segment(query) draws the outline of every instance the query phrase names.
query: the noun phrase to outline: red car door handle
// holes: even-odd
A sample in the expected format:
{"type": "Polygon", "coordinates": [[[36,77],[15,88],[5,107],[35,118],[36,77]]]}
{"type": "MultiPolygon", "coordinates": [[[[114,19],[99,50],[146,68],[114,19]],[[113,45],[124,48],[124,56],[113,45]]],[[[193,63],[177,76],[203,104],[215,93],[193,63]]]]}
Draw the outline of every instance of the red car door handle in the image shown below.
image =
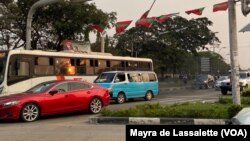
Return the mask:
{"type": "Polygon", "coordinates": [[[69,95],[65,95],[65,97],[69,97],[69,95]]]}
{"type": "Polygon", "coordinates": [[[91,94],[91,92],[89,91],[87,91],[87,94],[91,94]]]}

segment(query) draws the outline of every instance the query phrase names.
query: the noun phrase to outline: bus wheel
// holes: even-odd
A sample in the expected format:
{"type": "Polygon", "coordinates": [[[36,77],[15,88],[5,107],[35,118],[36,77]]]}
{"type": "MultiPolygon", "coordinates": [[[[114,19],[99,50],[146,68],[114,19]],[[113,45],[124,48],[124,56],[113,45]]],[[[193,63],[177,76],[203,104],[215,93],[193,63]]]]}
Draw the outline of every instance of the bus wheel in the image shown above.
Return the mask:
{"type": "Polygon", "coordinates": [[[121,104],[125,102],[126,100],[126,98],[124,94],[120,92],[117,97],[116,102],[119,104],[121,104]]]}
{"type": "Polygon", "coordinates": [[[153,95],[151,91],[147,91],[147,92],[144,99],[147,101],[150,101],[153,97],[153,95]]]}
{"type": "Polygon", "coordinates": [[[27,104],[22,108],[21,113],[20,115],[22,120],[26,122],[31,122],[36,120],[39,116],[40,112],[39,107],[35,104],[34,104],[30,103],[32,104],[27,104]]]}

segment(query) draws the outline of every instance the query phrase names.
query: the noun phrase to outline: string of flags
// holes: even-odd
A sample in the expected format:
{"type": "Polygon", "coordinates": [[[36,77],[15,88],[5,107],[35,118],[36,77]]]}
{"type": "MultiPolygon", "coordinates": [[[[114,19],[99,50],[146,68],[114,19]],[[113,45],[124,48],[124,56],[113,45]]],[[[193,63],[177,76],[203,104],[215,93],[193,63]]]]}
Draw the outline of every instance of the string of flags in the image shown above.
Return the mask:
{"type": "MultiPolygon", "coordinates": [[[[153,6],[156,0],[154,0],[154,1],[151,6],[150,9],[143,13],[141,17],[136,21],[135,26],[143,26],[149,28],[153,25],[154,22],[164,23],[165,21],[174,16],[178,16],[180,14],[178,13],[172,13],[164,15],[163,15],[156,17],[148,17],[149,13],[153,6]]],[[[120,21],[115,24],[116,32],[118,34],[124,32],[128,26],[132,23],[132,20],[128,20],[126,21],[120,21]]],[[[228,1],[224,1],[226,2],[223,2],[216,4],[213,5],[213,12],[224,11],[226,11],[228,8],[228,1]]],[[[201,7],[201,8],[189,10],[185,11],[186,14],[191,15],[189,14],[194,14],[199,16],[203,14],[203,12],[206,7],[201,7]]],[[[99,25],[93,25],[92,23],[91,28],[92,28],[97,30],[98,32],[103,33],[104,29],[105,31],[105,26],[99,25]]]]}

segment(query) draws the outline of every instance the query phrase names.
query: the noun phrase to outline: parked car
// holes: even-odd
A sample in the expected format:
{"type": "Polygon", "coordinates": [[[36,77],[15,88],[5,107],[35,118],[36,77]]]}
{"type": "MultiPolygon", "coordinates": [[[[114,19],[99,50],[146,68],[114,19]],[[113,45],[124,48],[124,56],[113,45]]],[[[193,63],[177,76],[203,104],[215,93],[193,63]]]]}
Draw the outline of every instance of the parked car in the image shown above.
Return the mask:
{"type": "Polygon", "coordinates": [[[200,89],[204,88],[208,89],[209,88],[213,88],[214,86],[214,84],[215,80],[213,76],[209,74],[200,74],[199,76],[198,74],[194,81],[194,86],[200,88],[200,89]]]}
{"type": "Polygon", "coordinates": [[[230,78],[228,77],[230,76],[219,76],[219,78],[215,81],[215,85],[214,86],[215,90],[220,90],[220,86],[221,86],[223,81],[230,78]]]}
{"type": "MultiPolygon", "coordinates": [[[[250,83],[250,72],[248,71],[243,71],[243,70],[239,72],[239,81],[240,91],[244,90],[244,89],[249,87],[250,83]]],[[[229,92],[227,91],[232,91],[232,87],[230,78],[223,80],[220,87],[221,89],[221,94],[224,95],[225,95],[229,92]]]]}
{"type": "Polygon", "coordinates": [[[0,119],[12,119],[16,120],[20,119],[26,122],[36,121],[40,116],[51,115],[62,113],[66,113],[80,111],[85,111],[89,110],[90,113],[96,114],[100,112],[104,106],[108,106],[110,101],[109,100],[110,98],[108,90],[87,82],[75,80],[56,80],[52,81],[48,81],[35,86],[23,93],[16,94],[5,96],[0,97],[0,119]]]}
{"type": "Polygon", "coordinates": [[[250,107],[246,107],[248,108],[244,108],[237,114],[232,118],[230,120],[227,124],[236,125],[250,125],[250,107]]]}

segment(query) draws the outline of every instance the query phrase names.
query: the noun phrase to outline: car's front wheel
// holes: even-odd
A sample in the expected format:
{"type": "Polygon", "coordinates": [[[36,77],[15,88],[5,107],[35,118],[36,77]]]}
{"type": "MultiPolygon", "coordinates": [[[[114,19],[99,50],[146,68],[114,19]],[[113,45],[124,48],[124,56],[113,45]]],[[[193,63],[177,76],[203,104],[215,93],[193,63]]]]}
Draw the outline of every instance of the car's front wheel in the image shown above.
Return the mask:
{"type": "Polygon", "coordinates": [[[93,98],[95,99],[91,100],[89,108],[89,111],[94,114],[96,114],[100,112],[102,110],[103,106],[102,101],[98,98],[93,98]]]}
{"type": "Polygon", "coordinates": [[[37,120],[39,116],[40,112],[39,108],[36,104],[30,103],[31,104],[27,104],[23,107],[21,111],[21,115],[20,115],[22,120],[26,122],[31,122],[37,120]]]}

